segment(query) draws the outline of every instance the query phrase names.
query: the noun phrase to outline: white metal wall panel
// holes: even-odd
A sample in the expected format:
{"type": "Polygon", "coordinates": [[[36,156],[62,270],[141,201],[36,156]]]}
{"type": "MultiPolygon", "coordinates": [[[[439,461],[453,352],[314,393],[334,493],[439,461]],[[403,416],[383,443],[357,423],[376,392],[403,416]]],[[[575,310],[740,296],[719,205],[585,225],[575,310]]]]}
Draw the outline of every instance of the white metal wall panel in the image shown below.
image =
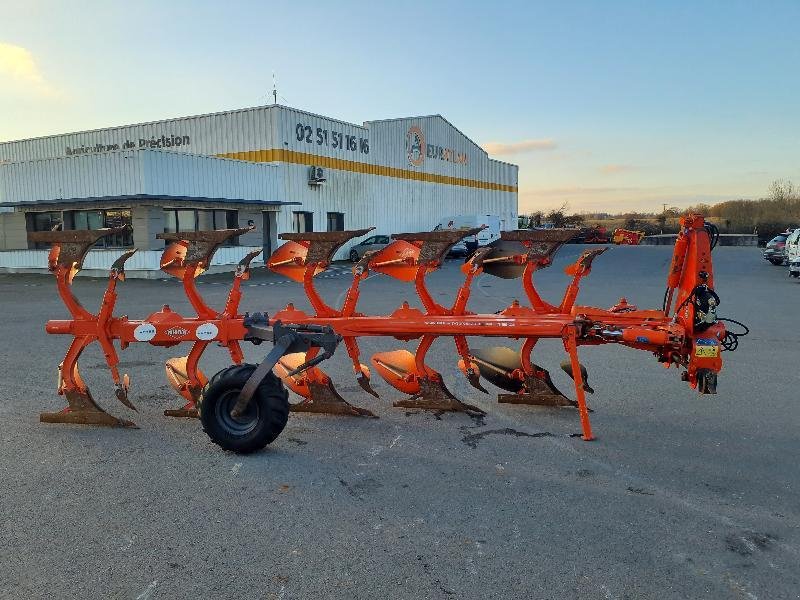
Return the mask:
{"type": "Polygon", "coordinates": [[[235,199],[254,201],[280,201],[283,196],[282,171],[278,165],[248,162],[193,155],[182,155],[169,152],[145,151],[138,153],[142,155],[145,193],[153,195],[184,196],[235,199]]]}
{"type": "Polygon", "coordinates": [[[374,160],[383,165],[419,172],[436,174],[515,186],[517,185],[517,166],[488,158],[486,152],[442,117],[438,115],[433,116],[367,122],[375,147],[374,160]],[[436,149],[440,148],[458,154],[467,155],[467,164],[459,163],[438,158],[425,156],[421,165],[415,166],[409,162],[408,151],[408,135],[410,127],[418,127],[424,136],[426,148],[436,149]]]}
{"type": "Polygon", "coordinates": [[[356,162],[374,164],[374,155],[370,140],[370,130],[365,127],[290,108],[284,108],[280,111],[278,124],[279,138],[275,147],[303,153],[356,162]]]}
{"type": "MultiPolygon", "coordinates": [[[[345,229],[376,227],[375,233],[387,234],[401,232],[431,230],[445,216],[463,214],[497,214],[504,223],[504,229],[516,229],[517,197],[514,193],[432,183],[397,178],[368,176],[336,169],[327,170],[327,181],[321,186],[308,186],[306,168],[301,165],[285,165],[286,172],[284,176],[287,199],[300,202],[301,206],[285,207],[277,223],[279,232],[292,231],[292,211],[308,211],[314,213],[314,231],[325,231],[328,211],[345,213],[345,229]]],[[[349,246],[340,251],[335,258],[342,259],[347,257],[349,246]]]]}
{"type": "Polygon", "coordinates": [[[147,194],[151,195],[184,196],[256,201],[276,201],[283,198],[282,171],[277,165],[247,162],[161,151],[144,150],[138,151],[116,152],[4,164],[0,166],[0,202],[20,204],[63,199],[108,197],[147,194]]]}
{"type": "Polygon", "coordinates": [[[18,204],[74,198],[140,194],[144,193],[140,162],[136,153],[109,153],[4,164],[0,165],[0,201],[18,204]]]}

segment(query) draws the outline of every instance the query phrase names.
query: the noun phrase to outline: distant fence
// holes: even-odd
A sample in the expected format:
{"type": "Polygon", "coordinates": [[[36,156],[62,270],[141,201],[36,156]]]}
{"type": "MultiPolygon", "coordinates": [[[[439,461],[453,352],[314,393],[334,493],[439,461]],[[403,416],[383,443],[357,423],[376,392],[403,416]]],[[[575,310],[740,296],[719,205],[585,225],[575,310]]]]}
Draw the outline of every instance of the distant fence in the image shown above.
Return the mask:
{"type": "MultiPolygon", "coordinates": [[[[718,246],[752,246],[754,247],[758,245],[758,235],[752,234],[720,234],[718,246]]],[[[646,236],[641,243],[643,245],[674,245],[678,234],[661,234],[659,235],[646,236]]]]}

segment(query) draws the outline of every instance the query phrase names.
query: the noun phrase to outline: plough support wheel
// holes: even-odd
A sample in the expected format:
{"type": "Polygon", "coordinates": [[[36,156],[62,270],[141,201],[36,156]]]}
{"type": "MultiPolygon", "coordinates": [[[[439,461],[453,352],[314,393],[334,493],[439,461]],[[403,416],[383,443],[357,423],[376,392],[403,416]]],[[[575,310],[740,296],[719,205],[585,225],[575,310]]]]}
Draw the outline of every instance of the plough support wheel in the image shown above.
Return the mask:
{"type": "Polygon", "coordinates": [[[198,404],[202,426],[212,441],[224,449],[239,453],[250,453],[261,449],[275,440],[285,427],[289,412],[288,393],[280,380],[273,373],[268,373],[256,389],[243,414],[233,417],[231,413],[239,398],[239,393],[257,366],[252,364],[243,364],[229,367],[215,374],[204,387],[198,404]]]}

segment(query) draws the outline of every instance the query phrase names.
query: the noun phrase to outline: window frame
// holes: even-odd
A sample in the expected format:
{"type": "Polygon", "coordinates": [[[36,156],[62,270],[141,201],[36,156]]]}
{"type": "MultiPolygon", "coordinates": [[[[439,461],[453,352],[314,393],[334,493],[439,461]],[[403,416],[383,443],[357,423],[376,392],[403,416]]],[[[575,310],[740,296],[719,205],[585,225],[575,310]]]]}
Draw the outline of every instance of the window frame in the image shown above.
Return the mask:
{"type": "MultiPolygon", "coordinates": [[[[26,239],[28,232],[51,231],[55,225],[61,224],[62,228],[64,223],[64,211],[58,210],[52,211],[30,211],[25,213],[26,227],[26,239]],[[41,217],[42,215],[58,215],[58,219],[54,219],[50,216],[47,228],[36,228],[37,217],[41,217]]],[[[32,242],[28,241],[28,249],[49,249],[51,244],[44,242],[32,242]]]]}
{"type": "Polygon", "coordinates": [[[293,211],[293,220],[292,227],[295,233],[305,233],[314,231],[314,213],[310,211],[293,211]],[[300,225],[299,216],[303,214],[303,222],[305,227],[304,231],[299,231],[299,223],[300,225]]]}
{"type": "Polygon", "coordinates": [[[328,232],[343,231],[345,230],[345,213],[336,211],[327,211],[326,226],[328,232]],[[335,222],[336,228],[332,229],[331,224],[332,216],[335,222]]]}
{"type": "MultiPolygon", "coordinates": [[[[165,206],[161,206],[163,213],[173,213],[175,225],[174,230],[167,227],[165,215],[164,233],[179,233],[183,231],[199,231],[200,219],[201,213],[210,213],[211,219],[211,225],[214,230],[223,229],[234,229],[238,228],[238,223],[239,213],[238,209],[217,208],[175,207],[165,206]],[[179,213],[193,211],[194,229],[181,229],[179,213]],[[217,223],[218,213],[224,213],[225,222],[223,227],[219,227],[217,223]]],[[[238,235],[226,241],[222,246],[237,246],[240,244],[238,235]]]]}

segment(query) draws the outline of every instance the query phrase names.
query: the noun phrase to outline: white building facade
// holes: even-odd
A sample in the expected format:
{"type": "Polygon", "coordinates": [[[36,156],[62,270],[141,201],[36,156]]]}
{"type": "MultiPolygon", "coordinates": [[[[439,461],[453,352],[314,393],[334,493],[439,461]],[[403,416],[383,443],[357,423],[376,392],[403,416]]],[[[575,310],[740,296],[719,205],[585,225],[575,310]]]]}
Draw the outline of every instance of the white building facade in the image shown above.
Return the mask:
{"type": "MultiPolygon", "coordinates": [[[[497,214],[506,229],[517,227],[518,166],[490,159],[484,151],[440,115],[365,122],[359,126],[277,105],[18,141],[0,143],[0,270],[29,270],[45,266],[43,251],[27,241],[27,232],[48,229],[59,223],[68,230],[131,224],[134,233],[107,241],[108,263],[127,246],[155,253],[164,247],[156,232],[236,227],[253,221],[257,230],[236,240],[239,251],[229,250],[230,261],[253,247],[263,247],[266,255],[277,247],[279,232],[320,231],[374,227],[377,234],[430,230],[446,215],[497,214]]],[[[347,247],[336,257],[347,257],[347,247]]]]}

